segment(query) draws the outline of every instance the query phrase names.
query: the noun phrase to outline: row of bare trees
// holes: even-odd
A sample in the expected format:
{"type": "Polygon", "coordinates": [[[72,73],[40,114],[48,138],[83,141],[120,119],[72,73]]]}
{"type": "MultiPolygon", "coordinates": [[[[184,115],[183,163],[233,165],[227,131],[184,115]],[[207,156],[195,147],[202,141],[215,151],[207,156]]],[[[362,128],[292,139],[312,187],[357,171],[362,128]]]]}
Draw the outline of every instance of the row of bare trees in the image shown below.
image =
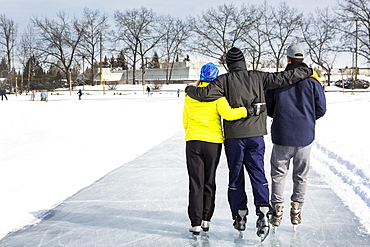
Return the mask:
{"type": "MultiPolygon", "coordinates": [[[[338,52],[355,52],[370,62],[370,11],[369,0],[343,0],[333,9],[317,9],[314,13],[304,14],[282,1],[276,8],[265,3],[260,5],[245,5],[238,7],[233,4],[224,4],[207,10],[197,17],[189,17],[186,21],[170,16],[160,16],[151,10],[144,7],[137,9],[117,11],[111,16],[114,23],[113,28],[108,24],[110,16],[97,10],[85,9],[80,19],[60,11],[55,18],[34,17],[22,35],[17,38],[17,25],[4,14],[0,14],[0,55],[7,64],[8,75],[15,77],[17,73],[14,64],[21,64],[22,77],[30,89],[30,82],[35,78],[35,70],[41,67],[48,71],[55,71],[70,82],[72,74],[88,73],[87,77],[93,82],[103,55],[119,54],[121,60],[125,60],[132,70],[133,84],[136,80],[135,70],[140,67],[144,79],[147,65],[147,58],[156,54],[166,70],[166,80],[170,82],[174,62],[189,53],[203,56],[209,59],[213,59],[224,65],[226,51],[234,46],[241,48],[252,68],[256,69],[260,66],[278,68],[282,67],[286,47],[292,43],[302,43],[306,48],[311,61],[329,74],[338,52]],[[86,60],[87,69],[81,67],[86,60]]],[[[10,90],[13,85],[9,79],[10,90]]]]}

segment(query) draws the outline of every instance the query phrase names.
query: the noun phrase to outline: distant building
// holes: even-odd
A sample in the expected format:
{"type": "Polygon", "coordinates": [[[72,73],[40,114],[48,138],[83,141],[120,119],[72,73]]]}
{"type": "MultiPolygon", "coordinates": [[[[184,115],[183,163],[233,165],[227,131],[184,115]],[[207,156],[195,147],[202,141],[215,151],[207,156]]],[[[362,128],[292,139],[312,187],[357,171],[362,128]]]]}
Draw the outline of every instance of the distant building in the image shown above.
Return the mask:
{"type": "MultiPolygon", "coordinates": [[[[169,83],[180,84],[185,84],[194,82],[199,79],[200,70],[203,65],[208,62],[199,62],[185,61],[183,62],[176,62],[172,70],[172,75],[169,83]]],[[[123,70],[119,68],[102,68],[102,81],[108,84],[113,82],[120,84],[133,84],[132,77],[133,75],[132,70],[123,70]]],[[[144,76],[145,84],[160,83],[166,83],[166,69],[165,64],[160,64],[161,67],[156,69],[145,69],[145,78],[144,76]]],[[[142,69],[137,69],[135,74],[136,78],[136,83],[142,83],[142,69]]],[[[370,69],[366,68],[358,68],[358,75],[370,75],[370,69]]],[[[276,72],[276,68],[260,68],[259,70],[267,72],[276,72]]],[[[334,69],[331,71],[331,75],[340,75],[342,70],[338,69],[334,69]]],[[[217,65],[220,71],[219,74],[223,74],[227,72],[225,68],[221,65],[217,65]]],[[[345,74],[353,74],[354,69],[348,68],[345,70],[345,74]]],[[[322,77],[326,75],[321,69],[315,68],[315,69],[322,77]]],[[[101,77],[97,74],[95,78],[95,81],[99,82],[101,77]]],[[[283,71],[285,68],[281,68],[277,71],[283,71]]]]}
{"type": "MultiPolygon", "coordinates": [[[[184,84],[196,81],[199,79],[200,69],[207,62],[196,62],[186,61],[184,62],[176,62],[173,67],[170,82],[176,84],[184,84]]],[[[117,68],[113,69],[109,68],[102,68],[102,80],[106,82],[117,82],[120,84],[132,84],[133,70],[124,70],[117,68]]],[[[161,67],[156,69],[145,69],[145,84],[157,82],[166,82],[166,69],[164,64],[161,64],[161,67]]],[[[135,74],[137,83],[142,83],[142,70],[138,69],[135,74]]],[[[220,74],[226,73],[226,69],[222,66],[216,66],[220,69],[220,74]]],[[[95,78],[96,81],[100,81],[100,77],[98,74],[95,78]]]]}

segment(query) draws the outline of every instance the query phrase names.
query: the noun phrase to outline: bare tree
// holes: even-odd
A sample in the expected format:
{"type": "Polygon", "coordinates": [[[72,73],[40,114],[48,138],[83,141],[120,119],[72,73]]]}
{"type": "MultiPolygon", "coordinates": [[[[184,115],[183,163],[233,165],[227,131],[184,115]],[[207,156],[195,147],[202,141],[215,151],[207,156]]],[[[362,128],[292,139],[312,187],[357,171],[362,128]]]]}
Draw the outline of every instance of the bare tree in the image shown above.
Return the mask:
{"type": "Polygon", "coordinates": [[[81,45],[79,51],[79,55],[82,59],[86,59],[91,67],[91,71],[90,80],[94,85],[95,69],[95,65],[99,64],[98,60],[100,51],[99,49],[100,35],[106,36],[108,32],[107,31],[109,27],[107,23],[108,18],[107,14],[101,14],[99,10],[92,10],[86,7],[83,12],[83,17],[82,21],[85,28],[81,42],[81,45]]]}
{"type": "Polygon", "coordinates": [[[325,71],[328,78],[328,85],[330,85],[330,72],[333,67],[334,62],[336,57],[336,53],[333,48],[334,48],[337,41],[338,37],[336,29],[332,29],[331,26],[335,26],[338,25],[335,17],[330,15],[329,9],[327,8],[325,9],[317,9],[314,14],[308,15],[303,21],[301,26],[302,30],[303,38],[308,47],[308,53],[312,62],[316,64],[325,71]]]}
{"type": "Polygon", "coordinates": [[[158,29],[158,20],[156,14],[151,10],[146,9],[144,6],[139,9],[128,10],[124,12],[116,11],[114,15],[116,25],[118,29],[115,36],[116,40],[124,43],[132,54],[133,74],[133,84],[136,84],[136,70],[138,59],[142,59],[141,60],[142,77],[144,81],[145,71],[145,57],[148,52],[151,51],[160,40],[162,36],[158,29]]]}
{"type": "MultiPolygon", "coordinates": [[[[30,89],[30,85],[32,78],[32,72],[31,74],[32,67],[29,62],[29,61],[38,60],[39,56],[41,55],[37,49],[37,42],[36,38],[34,34],[35,30],[32,25],[28,25],[25,31],[22,35],[21,40],[19,44],[19,60],[23,67],[23,77],[24,79],[26,74],[27,84],[26,91],[28,92],[30,89]]],[[[23,88],[20,89],[23,91],[23,88]]]]}
{"type": "Polygon", "coordinates": [[[241,39],[242,33],[245,28],[248,27],[252,21],[249,16],[244,16],[245,12],[240,10],[232,4],[227,5],[225,4],[217,7],[216,9],[212,8],[196,18],[189,18],[191,28],[195,33],[195,38],[193,44],[193,50],[198,53],[205,56],[216,59],[225,66],[225,54],[231,47],[236,46],[243,50],[241,39]]]}
{"type": "Polygon", "coordinates": [[[170,16],[164,16],[161,21],[161,28],[164,32],[163,40],[161,44],[164,50],[164,55],[166,74],[166,84],[170,83],[172,75],[173,67],[176,60],[180,56],[181,56],[187,41],[190,35],[190,26],[185,22],[179,19],[174,18],[170,16]]]}
{"type": "Polygon", "coordinates": [[[340,25],[332,26],[332,28],[339,29],[342,33],[342,44],[338,50],[349,52],[355,52],[362,56],[370,62],[370,0],[344,0],[339,3],[338,8],[336,12],[337,17],[340,25]]]}
{"type": "MultiPolygon", "coordinates": [[[[1,14],[0,17],[0,46],[1,50],[5,53],[7,61],[7,65],[9,70],[7,75],[11,75],[11,74],[13,70],[13,76],[15,72],[14,67],[12,67],[12,62],[15,44],[18,28],[18,27],[14,22],[12,19],[8,19],[5,15],[6,14],[1,14]]],[[[12,92],[12,84],[10,80],[9,87],[10,92],[12,92]]]]}
{"type": "Polygon", "coordinates": [[[272,56],[276,63],[276,72],[279,68],[281,66],[281,62],[285,52],[286,46],[291,42],[297,39],[293,34],[298,31],[301,24],[301,21],[303,14],[298,12],[295,8],[290,8],[285,2],[281,2],[277,9],[269,8],[270,11],[265,11],[265,16],[266,30],[265,35],[267,35],[269,47],[272,56]]]}
{"type": "Polygon", "coordinates": [[[245,13],[244,16],[249,16],[253,21],[248,25],[243,28],[241,39],[244,43],[246,48],[245,47],[246,54],[251,60],[252,69],[256,70],[261,62],[262,57],[268,54],[265,48],[267,41],[268,43],[267,37],[265,34],[265,28],[266,30],[264,19],[264,15],[266,11],[266,4],[257,7],[252,5],[247,8],[245,7],[241,9],[245,13]]]}
{"type": "Polygon", "coordinates": [[[81,42],[85,28],[76,18],[69,18],[65,12],[58,12],[56,21],[48,18],[41,19],[36,17],[32,21],[38,32],[37,49],[44,55],[44,62],[53,65],[61,70],[64,74],[70,86],[70,95],[71,93],[71,77],[73,62],[77,53],[77,49],[81,42]]]}

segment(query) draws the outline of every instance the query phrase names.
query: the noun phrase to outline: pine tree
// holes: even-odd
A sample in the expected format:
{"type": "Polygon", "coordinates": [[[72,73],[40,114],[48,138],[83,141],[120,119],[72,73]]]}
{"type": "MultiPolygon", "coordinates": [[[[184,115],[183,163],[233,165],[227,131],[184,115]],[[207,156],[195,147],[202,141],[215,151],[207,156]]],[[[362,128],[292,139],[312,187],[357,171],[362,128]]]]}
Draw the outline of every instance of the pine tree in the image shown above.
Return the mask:
{"type": "Polygon", "coordinates": [[[108,68],[109,66],[109,62],[107,57],[105,56],[103,61],[102,64],[102,65],[104,68],[108,68]]]}
{"type": "Polygon", "coordinates": [[[7,77],[9,73],[9,71],[8,66],[6,62],[6,58],[4,56],[1,60],[0,65],[0,78],[7,78],[7,77]]]}
{"type": "Polygon", "coordinates": [[[128,66],[126,60],[125,55],[123,50],[121,50],[119,56],[117,58],[117,67],[121,67],[123,70],[127,70],[128,68],[128,66]]]}
{"type": "Polygon", "coordinates": [[[44,71],[39,62],[35,57],[36,56],[31,56],[28,60],[24,69],[24,74],[23,72],[24,80],[28,82],[28,86],[27,86],[29,90],[36,89],[47,89],[44,87],[46,76],[46,75],[44,71]]]}
{"type": "Polygon", "coordinates": [[[158,52],[154,52],[154,54],[151,61],[149,65],[149,68],[153,69],[156,68],[160,68],[159,57],[157,53],[158,52]]]}
{"type": "Polygon", "coordinates": [[[116,60],[112,54],[112,57],[110,59],[110,65],[112,68],[116,68],[117,66],[116,60]]]}

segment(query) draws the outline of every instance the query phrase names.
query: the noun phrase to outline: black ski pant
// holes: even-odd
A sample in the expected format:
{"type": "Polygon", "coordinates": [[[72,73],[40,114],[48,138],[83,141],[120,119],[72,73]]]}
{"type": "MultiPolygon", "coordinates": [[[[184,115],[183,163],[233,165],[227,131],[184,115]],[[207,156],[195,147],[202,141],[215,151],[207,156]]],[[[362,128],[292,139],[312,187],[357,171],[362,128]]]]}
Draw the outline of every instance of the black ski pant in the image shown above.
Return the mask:
{"type": "Polygon", "coordinates": [[[213,215],[215,206],[215,201],[216,183],[215,181],[216,171],[220,158],[222,147],[222,143],[214,143],[199,141],[186,141],[186,155],[187,167],[189,178],[189,198],[188,213],[192,226],[200,226],[202,220],[210,221],[213,215]]]}
{"type": "Polygon", "coordinates": [[[4,96],[6,100],[8,100],[6,94],[2,94],[1,97],[1,99],[2,101],[4,96]]]}

